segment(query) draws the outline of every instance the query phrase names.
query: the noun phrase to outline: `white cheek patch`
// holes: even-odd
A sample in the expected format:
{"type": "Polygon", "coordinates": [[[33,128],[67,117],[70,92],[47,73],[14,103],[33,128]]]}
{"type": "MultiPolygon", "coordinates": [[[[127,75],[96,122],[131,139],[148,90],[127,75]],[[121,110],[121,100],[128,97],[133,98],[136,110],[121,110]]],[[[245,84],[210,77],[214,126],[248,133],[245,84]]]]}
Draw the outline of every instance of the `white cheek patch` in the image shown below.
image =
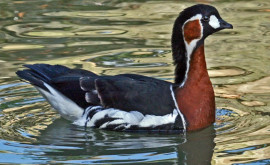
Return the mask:
{"type": "Polygon", "coordinates": [[[209,25],[213,27],[215,29],[216,29],[220,27],[220,23],[218,19],[217,20],[216,16],[212,15],[210,17],[209,25]]]}

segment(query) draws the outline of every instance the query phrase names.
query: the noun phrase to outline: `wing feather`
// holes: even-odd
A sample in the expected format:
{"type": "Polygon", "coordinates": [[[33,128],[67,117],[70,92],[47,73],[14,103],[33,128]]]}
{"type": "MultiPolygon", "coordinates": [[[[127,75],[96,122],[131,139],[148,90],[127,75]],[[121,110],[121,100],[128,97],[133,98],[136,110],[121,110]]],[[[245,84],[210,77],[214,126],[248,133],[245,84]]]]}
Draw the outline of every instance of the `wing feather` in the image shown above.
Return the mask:
{"type": "Polygon", "coordinates": [[[145,81],[149,77],[143,78],[146,76],[140,76],[135,79],[134,80],[135,76],[130,77],[126,77],[124,75],[120,75],[116,76],[102,76],[95,78],[88,77],[82,78],[80,82],[81,88],[87,91],[86,98],[88,101],[96,98],[100,99],[100,104],[105,108],[113,108],[120,109],[126,111],[138,111],[145,115],[145,114],[164,115],[171,113],[175,108],[170,89],[171,83],[160,80],[151,78],[150,77],[151,81],[145,81]],[[98,91],[96,95],[90,93],[94,90],[98,91]],[[93,84],[95,86],[93,89],[93,84]]]}

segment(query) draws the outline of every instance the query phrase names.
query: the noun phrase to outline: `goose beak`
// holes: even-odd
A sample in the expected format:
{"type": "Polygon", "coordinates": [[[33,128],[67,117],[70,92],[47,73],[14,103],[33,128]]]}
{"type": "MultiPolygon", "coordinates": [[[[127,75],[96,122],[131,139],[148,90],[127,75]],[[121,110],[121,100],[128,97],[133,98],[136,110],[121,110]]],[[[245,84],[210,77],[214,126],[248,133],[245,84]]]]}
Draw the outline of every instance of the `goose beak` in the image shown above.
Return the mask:
{"type": "Polygon", "coordinates": [[[233,29],[233,25],[228,23],[222,19],[219,19],[220,27],[220,29],[233,29]]]}

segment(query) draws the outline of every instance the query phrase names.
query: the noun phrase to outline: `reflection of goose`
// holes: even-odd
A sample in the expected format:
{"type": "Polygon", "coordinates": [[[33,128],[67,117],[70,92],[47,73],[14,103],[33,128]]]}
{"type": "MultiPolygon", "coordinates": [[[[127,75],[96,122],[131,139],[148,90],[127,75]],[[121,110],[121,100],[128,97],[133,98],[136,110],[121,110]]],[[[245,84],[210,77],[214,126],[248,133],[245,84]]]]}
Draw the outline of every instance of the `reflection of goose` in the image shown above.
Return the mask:
{"type": "Polygon", "coordinates": [[[200,131],[192,132],[185,135],[181,135],[177,134],[168,136],[160,134],[157,136],[156,134],[132,133],[111,132],[95,129],[88,129],[84,131],[83,127],[75,126],[63,121],[62,119],[57,119],[44,130],[40,131],[41,134],[37,137],[37,142],[34,144],[38,146],[42,145],[43,147],[50,146],[55,149],[47,150],[43,152],[43,156],[49,159],[55,160],[55,163],[73,163],[78,164],[87,162],[89,164],[96,164],[94,163],[104,164],[113,162],[117,164],[123,163],[124,164],[140,161],[145,162],[153,162],[167,164],[173,164],[172,161],[176,164],[211,164],[212,157],[215,145],[214,141],[215,135],[215,131],[213,126],[207,128],[200,131]],[[65,157],[59,159],[56,155],[59,153],[65,157]]]}
{"type": "Polygon", "coordinates": [[[204,42],[205,38],[213,33],[226,28],[232,29],[232,25],[222,20],[218,12],[214,7],[207,5],[196,5],[183,10],[176,20],[174,25],[172,37],[172,49],[174,62],[176,66],[175,73],[175,83],[171,83],[156,79],[139,75],[129,74],[125,74],[113,76],[99,76],[89,71],[77,69],[71,69],[58,65],[48,65],[44,64],[26,65],[28,69],[16,72],[20,77],[27,80],[38,89],[41,93],[56,110],[65,118],[73,121],[77,124],[106,129],[131,131],[129,130],[153,130],[162,132],[173,131],[197,130],[211,125],[215,119],[215,102],[213,89],[207,71],[204,53],[204,42]]]}

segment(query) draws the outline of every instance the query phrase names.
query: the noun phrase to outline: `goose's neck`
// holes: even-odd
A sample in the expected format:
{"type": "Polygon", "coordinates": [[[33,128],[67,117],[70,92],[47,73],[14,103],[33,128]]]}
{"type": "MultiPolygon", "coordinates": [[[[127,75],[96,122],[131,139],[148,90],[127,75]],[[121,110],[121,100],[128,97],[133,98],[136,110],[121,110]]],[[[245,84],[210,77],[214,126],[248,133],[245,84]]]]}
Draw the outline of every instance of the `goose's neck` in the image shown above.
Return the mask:
{"type": "Polygon", "coordinates": [[[190,57],[189,64],[187,73],[185,81],[183,86],[177,88],[175,91],[176,98],[179,108],[186,118],[188,125],[188,130],[195,130],[203,128],[212,124],[215,120],[215,100],[213,88],[208,74],[205,59],[204,50],[204,46],[202,43],[197,49],[193,51],[192,55],[190,57]]]}
{"type": "Polygon", "coordinates": [[[190,83],[200,81],[202,77],[203,78],[209,80],[208,82],[211,83],[210,80],[207,70],[204,51],[204,44],[203,44],[193,51],[193,53],[187,56],[187,69],[186,69],[184,81],[181,83],[180,87],[183,88],[190,85],[188,84],[190,83]]]}
{"type": "Polygon", "coordinates": [[[200,44],[198,42],[198,40],[191,41],[193,42],[188,43],[184,41],[185,49],[181,52],[185,51],[184,53],[180,54],[177,55],[181,57],[182,58],[179,58],[174,61],[175,63],[175,84],[178,84],[180,88],[184,87],[190,75],[189,76],[190,69],[191,71],[191,66],[194,61],[199,62],[196,60],[200,60],[198,65],[202,65],[204,67],[200,69],[207,70],[205,60],[204,50],[204,46],[203,42],[197,47],[196,48],[196,44],[200,44]]]}
{"type": "Polygon", "coordinates": [[[190,64],[195,52],[199,50],[204,51],[200,49],[202,48],[204,43],[203,34],[203,28],[198,18],[199,16],[196,15],[184,23],[179,21],[178,18],[175,22],[172,35],[172,51],[175,67],[175,84],[179,84],[180,88],[184,86],[188,78],[188,74],[190,69],[190,64]]]}

